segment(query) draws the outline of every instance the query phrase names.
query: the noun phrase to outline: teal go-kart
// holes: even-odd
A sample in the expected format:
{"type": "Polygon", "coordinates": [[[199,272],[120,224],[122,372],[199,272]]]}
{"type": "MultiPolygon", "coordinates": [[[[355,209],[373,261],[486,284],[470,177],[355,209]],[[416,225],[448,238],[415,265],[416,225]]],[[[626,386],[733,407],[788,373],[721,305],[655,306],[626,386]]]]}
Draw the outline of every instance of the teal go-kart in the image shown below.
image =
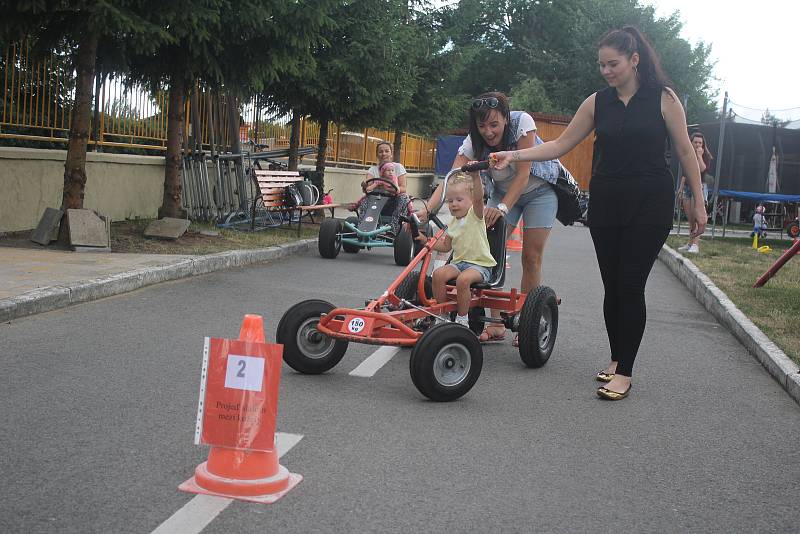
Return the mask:
{"type": "Polygon", "coordinates": [[[319,231],[318,247],[321,257],[331,259],[336,258],[342,248],[347,253],[357,253],[361,250],[382,247],[392,247],[394,251],[394,261],[398,266],[407,266],[423,245],[414,241],[410,229],[403,227],[396,236],[392,230],[391,219],[397,201],[398,187],[390,181],[380,178],[371,178],[365,182],[364,188],[373,183],[379,182],[381,186],[366,193],[365,204],[361,216],[351,216],[344,220],[333,218],[324,218],[319,231]]]}

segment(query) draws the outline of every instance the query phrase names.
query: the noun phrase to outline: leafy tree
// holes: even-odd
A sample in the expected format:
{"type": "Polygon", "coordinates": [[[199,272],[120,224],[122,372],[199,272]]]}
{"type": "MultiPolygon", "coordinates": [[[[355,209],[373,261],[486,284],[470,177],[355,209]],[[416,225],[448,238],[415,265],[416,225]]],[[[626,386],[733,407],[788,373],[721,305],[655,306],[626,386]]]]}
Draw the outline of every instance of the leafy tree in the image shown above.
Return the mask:
{"type": "Polygon", "coordinates": [[[182,187],[180,177],[181,157],[180,146],[186,95],[197,84],[220,90],[224,88],[228,96],[230,138],[238,142],[238,100],[253,93],[285,73],[298,72],[299,66],[310,61],[310,47],[320,26],[327,21],[323,1],[302,0],[187,0],[167,2],[152,15],[169,35],[170,41],[160,46],[154,55],[134,54],[129,56],[130,78],[148,83],[153,91],[162,88],[169,88],[168,124],[164,192],[159,217],[181,217],[185,215],[181,207],[182,187]]]}
{"type": "Polygon", "coordinates": [[[769,109],[766,109],[763,114],[761,118],[761,123],[767,125],[774,127],[783,128],[792,121],[789,120],[782,120],[778,117],[770,112],[769,109]]]}
{"type": "Polygon", "coordinates": [[[568,0],[533,2],[526,0],[462,0],[449,15],[447,29],[452,38],[454,47],[472,55],[472,60],[462,79],[463,86],[475,94],[488,90],[510,91],[517,80],[535,78],[541,82],[545,95],[557,109],[572,113],[590,93],[605,87],[597,69],[595,44],[606,31],[629,24],[639,27],[650,38],[661,57],[665,69],[675,83],[679,94],[688,96],[688,114],[690,122],[700,114],[714,110],[711,71],[714,65],[709,62],[710,47],[703,42],[693,47],[679,35],[682,27],[678,12],[666,18],[657,18],[653,8],[637,0],[568,0]]]}
{"type": "Polygon", "coordinates": [[[416,74],[416,87],[407,105],[400,109],[388,125],[391,129],[395,130],[394,152],[398,158],[402,147],[402,136],[404,131],[413,131],[417,133],[427,134],[456,126],[464,115],[464,103],[467,99],[456,82],[464,65],[462,54],[448,48],[449,41],[442,27],[442,12],[431,10],[429,3],[424,2],[411,3],[407,6],[402,44],[416,74]]]}
{"type": "MultiPolygon", "coordinates": [[[[0,23],[0,35],[3,42],[30,39],[35,55],[42,55],[54,50],[66,50],[71,59],[71,64],[77,74],[65,168],[62,209],[82,208],[86,183],[86,154],[88,141],[95,70],[99,50],[116,50],[123,41],[131,48],[152,52],[157,44],[167,37],[161,29],[147,21],[144,15],[158,8],[155,2],[148,0],[107,0],[100,2],[80,0],[70,1],[0,1],[0,11],[4,15],[0,23]]],[[[62,224],[59,239],[62,243],[66,241],[66,224],[62,224]]]]}
{"type": "Polygon", "coordinates": [[[542,83],[536,77],[522,81],[511,89],[510,96],[511,108],[518,110],[527,110],[545,113],[561,113],[554,106],[548,97],[545,89],[542,83]]]}
{"type": "MultiPolygon", "coordinates": [[[[407,53],[403,39],[407,31],[402,23],[403,7],[395,0],[341,0],[333,6],[330,16],[333,23],[321,30],[320,40],[314,51],[314,62],[309,62],[294,75],[289,74],[265,89],[264,95],[276,110],[286,113],[292,113],[294,117],[308,116],[320,123],[320,142],[318,146],[317,170],[324,170],[328,123],[332,121],[354,127],[388,124],[401,108],[407,107],[416,88],[417,72],[407,53]]],[[[294,134],[292,148],[296,147],[294,134]]]]}

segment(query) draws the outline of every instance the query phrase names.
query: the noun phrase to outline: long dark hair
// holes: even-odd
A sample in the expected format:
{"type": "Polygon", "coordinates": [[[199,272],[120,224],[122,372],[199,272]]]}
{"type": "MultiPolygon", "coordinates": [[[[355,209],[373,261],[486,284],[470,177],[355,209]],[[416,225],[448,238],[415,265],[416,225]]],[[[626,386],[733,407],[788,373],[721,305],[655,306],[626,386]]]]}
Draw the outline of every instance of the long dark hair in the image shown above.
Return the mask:
{"type": "Polygon", "coordinates": [[[704,136],[701,132],[697,131],[690,134],[690,141],[697,137],[701,138],[703,142],[703,153],[702,158],[704,163],[706,167],[706,172],[710,171],[711,161],[714,158],[709,149],[706,140],[704,136]]]}
{"type": "Polygon", "coordinates": [[[674,89],[674,85],[662,68],[657,54],[648,40],[638,29],[632,26],[625,26],[621,29],[608,31],[598,42],[596,48],[609,47],[630,58],[634,53],[638,53],[640,59],[637,68],[640,85],[653,88],[661,88],[668,87],[674,89]]]}
{"type": "Polygon", "coordinates": [[[469,133],[474,152],[476,158],[482,158],[485,148],[485,142],[478,129],[477,123],[480,121],[486,121],[491,113],[496,110],[505,118],[506,124],[500,146],[495,150],[508,150],[510,139],[510,123],[511,119],[508,96],[501,92],[487,92],[476,97],[473,101],[481,99],[496,98],[498,102],[497,107],[491,108],[485,105],[476,109],[474,106],[470,105],[469,118],[469,133]]]}

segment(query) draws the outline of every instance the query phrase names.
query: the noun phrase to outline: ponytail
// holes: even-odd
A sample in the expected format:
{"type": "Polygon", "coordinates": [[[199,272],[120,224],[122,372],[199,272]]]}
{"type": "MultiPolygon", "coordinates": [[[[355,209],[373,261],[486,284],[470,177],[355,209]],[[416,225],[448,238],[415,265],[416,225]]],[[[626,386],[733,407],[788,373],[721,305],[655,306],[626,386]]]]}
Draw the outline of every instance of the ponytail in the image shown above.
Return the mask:
{"type": "Polygon", "coordinates": [[[634,53],[638,53],[639,59],[637,70],[640,84],[647,87],[658,88],[668,87],[674,89],[673,84],[662,68],[658,56],[647,38],[636,28],[632,26],[625,26],[621,29],[608,31],[598,42],[596,48],[609,47],[630,58],[634,53]]]}

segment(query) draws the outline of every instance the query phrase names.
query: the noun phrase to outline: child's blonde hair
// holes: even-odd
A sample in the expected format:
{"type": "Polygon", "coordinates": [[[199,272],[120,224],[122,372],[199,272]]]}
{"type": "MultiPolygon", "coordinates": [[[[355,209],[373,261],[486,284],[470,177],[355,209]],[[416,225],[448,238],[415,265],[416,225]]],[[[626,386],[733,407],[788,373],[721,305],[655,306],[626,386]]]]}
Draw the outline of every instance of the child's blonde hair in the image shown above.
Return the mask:
{"type": "Polygon", "coordinates": [[[449,180],[449,186],[459,185],[463,184],[466,185],[470,193],[472,192],[473,188],[473,178],[469,174],[462,172],[458,172],[452,176],[449,180]]]}

